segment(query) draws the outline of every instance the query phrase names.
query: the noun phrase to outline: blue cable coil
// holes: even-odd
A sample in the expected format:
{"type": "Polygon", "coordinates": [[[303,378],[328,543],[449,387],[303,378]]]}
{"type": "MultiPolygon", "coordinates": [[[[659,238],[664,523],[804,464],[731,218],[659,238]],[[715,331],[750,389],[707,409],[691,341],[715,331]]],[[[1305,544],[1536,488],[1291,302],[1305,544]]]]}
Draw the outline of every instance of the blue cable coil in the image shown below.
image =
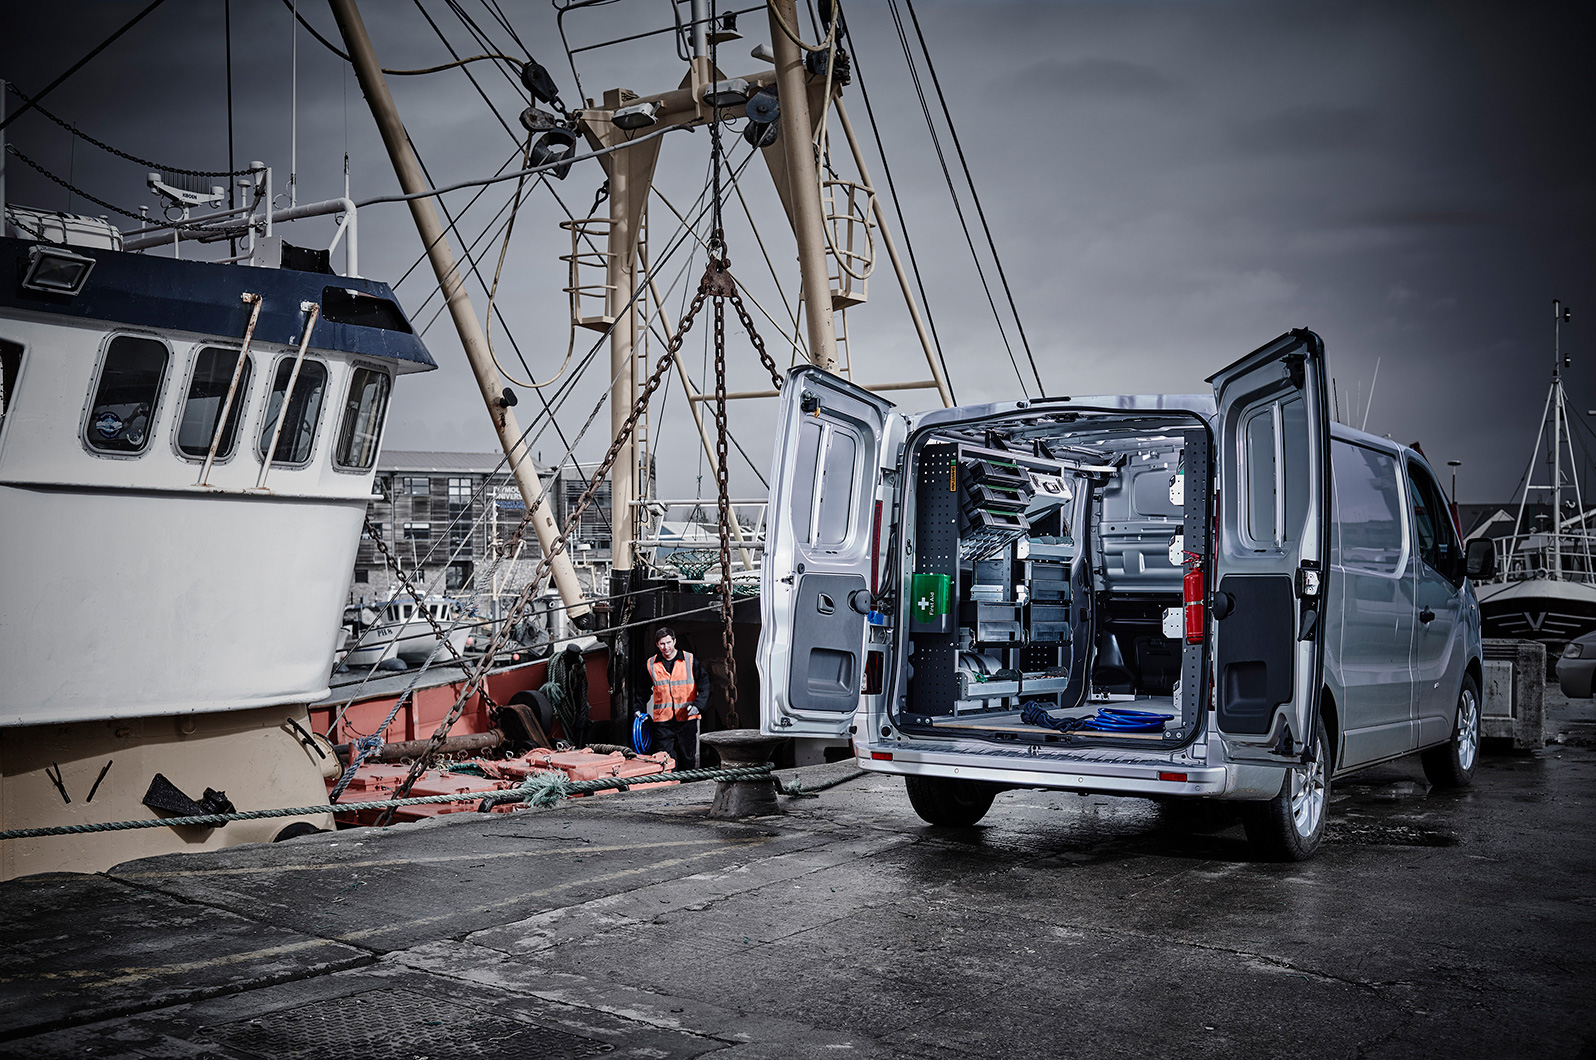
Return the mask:
{"type": "Polygon", "coordinates": [[[639,713],[635,716],[632,731],[632,742],[634,750],[640,754],[646,754],[650,752],[652,745],[652,727],[651,720],[648,715],[639,713]]]}
{"type": "Polygon", "coordinates": [[[1101,707],[1093,717],[1053,718],[1048,712],[1049,706],[1045,701],[1033,700],[1021,705],[1021,718],[1026,723],[1048,727],[1066,733],[1084,730],[1112,733],[1140,733],[1161,732],[1167,722],[1173,720],[1173,715],[1121,708],[1101,707]]]}

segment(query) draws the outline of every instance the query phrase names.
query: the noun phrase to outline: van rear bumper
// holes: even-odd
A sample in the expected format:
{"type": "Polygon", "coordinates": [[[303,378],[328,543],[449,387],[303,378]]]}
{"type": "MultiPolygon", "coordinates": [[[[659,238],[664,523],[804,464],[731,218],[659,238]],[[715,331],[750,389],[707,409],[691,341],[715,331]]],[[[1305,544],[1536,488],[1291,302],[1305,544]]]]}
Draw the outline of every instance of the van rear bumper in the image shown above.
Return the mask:
{"type": "MultiPolygon", "coordinates": [[[[1222,766],[1179,765],[1170,763],[1133,764],[1100,762],[1050,763],[1052,768],[1023,767],[1018,761],[1012,766],[994,762],[972,762],[969,756],[910,751],[893,748],[891,759],[873,758],[868,748],[855,760],[861,768],[886,774],[943,777],[990,782],[1015,787],[1040,788],[1141,796],[1225,796],[1232,788],[1229,768],[1222,766]]],[[[874,753],[888,753],[878,748],[874,753]]]]}

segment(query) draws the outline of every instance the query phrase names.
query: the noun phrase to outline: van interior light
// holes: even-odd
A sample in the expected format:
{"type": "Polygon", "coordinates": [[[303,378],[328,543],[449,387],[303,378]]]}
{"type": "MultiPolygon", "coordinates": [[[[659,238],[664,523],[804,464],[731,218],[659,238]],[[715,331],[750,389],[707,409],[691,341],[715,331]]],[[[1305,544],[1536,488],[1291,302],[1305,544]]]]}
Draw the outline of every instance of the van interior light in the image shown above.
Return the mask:
{"type": "Polygon", "coordinates": [[[29,251],[29,263],[22,282],[24,288],[38,292],[74,296],[81,292],[96,263],[95,259],[60,247],[36,245],[29,251]]]}

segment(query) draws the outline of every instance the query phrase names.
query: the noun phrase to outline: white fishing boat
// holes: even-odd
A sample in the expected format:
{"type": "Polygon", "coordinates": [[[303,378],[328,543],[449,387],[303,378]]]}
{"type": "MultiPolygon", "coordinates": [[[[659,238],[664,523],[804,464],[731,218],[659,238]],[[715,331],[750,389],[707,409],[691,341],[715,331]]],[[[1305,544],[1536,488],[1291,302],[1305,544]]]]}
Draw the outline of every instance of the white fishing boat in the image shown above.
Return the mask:
{"type": "Polygon", "coordinates": [[[1484,634],[1489,637],[1537,640],[1558,651],[1574,638],[1596,630],[1596,535],[1592,534],[1576,468],[1580,465],[1568,427],[1569,417],[1562,374],[1570,363],[1560,350],[1560,327],[1572,314],[1554,299],[1554,359],[1552,380],[1525,483],[1511,533],[1496,539],[1502,575],[1499,581],[1477,588],[1484,634]],[[1543,526],[1526,526],[1531,496],[1549,496],[1552,514],[1543,526]],[[1565,514],[1565,494],[1572,494],[1571,512],[1565,514]],[[1546,481],[1536,482],[1537,473],[1546,474],[1546,481]],[[1544,453],[1545,471],[1537,472],[1544,453]]]}
{"type": "MultiPolygon", "coordinates": [[[[5,830],[149,818],[153,808],[313,806],[325,800],[324,774],[335,761],[310,734],[306,704],[325,697],[351,569],[395,379],[436,366],[385,283],[359,277],[353,206],[347,199],[273,211],[268,168],[255,163],[246,174],[246,206],[229,211],[219,195],[189,205],[178,221],[124,233],[107,221],[5,205],[0,268],[0,533],[8,554],[0,574],[0,823],[5,830]],[[325,254],[286,247],[273,225],[315,214],[342,214],[334,244],[345,242],[345,274],[332,273],[325,254]],[[209,235],[240,240],[243,252],[230,263],[137,252],[209,235]],[[91,649],[58,634],[61,629],[91,630],[91,649]]],[[[129,857],[271,839],[297,819],[276,818],[207,827],[158,828],[0,843],[0,876],[103,868],[129,857]]],[[[331,819],[317,814],[297,821],[326,827],[331,819]]]]}
{"type": "Polygon", "coordinates": [[[407,596],[394,599],[383,605],[374,622],[352,631],[346,646],[338,660],[346,667],[371,667],[396,658],[406,665],[419,665],[428,659],[463,652],[472,629],[462,618],[462,609],[458,602],[442,596],[426,596],[420,604],[407,596]],[[449,651],[437,635],[435,625],[445,631],[449,651]]]}

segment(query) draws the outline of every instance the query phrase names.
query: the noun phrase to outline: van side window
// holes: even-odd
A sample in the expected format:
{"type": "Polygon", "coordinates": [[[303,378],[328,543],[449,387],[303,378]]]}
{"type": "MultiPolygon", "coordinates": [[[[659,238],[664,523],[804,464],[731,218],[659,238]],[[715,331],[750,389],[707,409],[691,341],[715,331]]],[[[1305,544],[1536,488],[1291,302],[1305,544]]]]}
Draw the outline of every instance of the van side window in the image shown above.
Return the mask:
{"type": "MultiPolygon", "coordinates": [[[[208,454],[220,410],[225,401],[234,370],[238,366],[239,350],[207,346],[197,355],[178,429],[178,449],[186,455],[203,458],[208,454]]],[[[238,383],[216,453],[217,459],[226,459],[232,452],[251,375],[251,365],[247,358],[239,372],[238,383]]]]}
{"type": "Polygon", "coordinates": [[[120,334],[112,339],[107,348],[85,429],[86,440],[91,447],[103,452],[128,454],[142,452],[147,443],[169,358],[167,346],[156,339],[120,334]]]}
{"type": "Polygon", "coordinates": [[[1464,572],[1460,547],[1450,514],[1439,488],[1426,470],[1411,460],[1408,465],[1413,505],[1415,527],[1420,557],[1433,570],[1455,584],[1462,583],[1464,572]]]}
{"type": "MultiPolygon", "coordinates": [[[[306,359],[303,363],[293,389],[283,427],[272,458],[274,463],[303,464],[309,460],[320,415],[328,373],[326,367],[318,361],[306,359]]],[[[292,359],[284,359],[278,364],[257,448],[263,458],[274,432],[294,363],[292,359]]]]}
{"type": "Polygon", "coordinates": [[[20,344],[0,339],[0,424],[3,424],[6,413],[14,397],[16,384],[20,371],[23,348],[20,344]]]}
{"type": "Polygon", "coordinates": [[[1299,539],[1308,506],[1308,469],[1282,466],[1281,454],[1306,452],[1308,443],[1306,407],[1301,397],[1295,396],[1283,401],[1271,401],[1245,413],[1242,432],[1244,451],[1241,456],[1245,485],[1245,536],[1254,547],[1283,548],[1299,539]]]}
{"type": "Polygon", "coordinates": [[[1404,565],[1405,539],[1402,511],[1402,497],[1395,459],[1386,453],[1337,439],[1332,442],[1331,451],[1336,514],[1333,541],[1332,563],[1350,571],[1394,576],[1400,574],[1404,565]]]}
{"type": "Polygon", "coordinates": [[[335,464],[342,467],[366,469],[372,467],[377,453],[391,382],[387,372],[357,366],[353,372],[335,452],[335,464]]]}
{"type": "Polygon", "coordinates": [[[839,545],[846,540],[850,526],[854,496],[858,441],[845,426],[815,418],[807,418],[801,423],[790,517],[803,542],[816,545],[839,545]]]}

